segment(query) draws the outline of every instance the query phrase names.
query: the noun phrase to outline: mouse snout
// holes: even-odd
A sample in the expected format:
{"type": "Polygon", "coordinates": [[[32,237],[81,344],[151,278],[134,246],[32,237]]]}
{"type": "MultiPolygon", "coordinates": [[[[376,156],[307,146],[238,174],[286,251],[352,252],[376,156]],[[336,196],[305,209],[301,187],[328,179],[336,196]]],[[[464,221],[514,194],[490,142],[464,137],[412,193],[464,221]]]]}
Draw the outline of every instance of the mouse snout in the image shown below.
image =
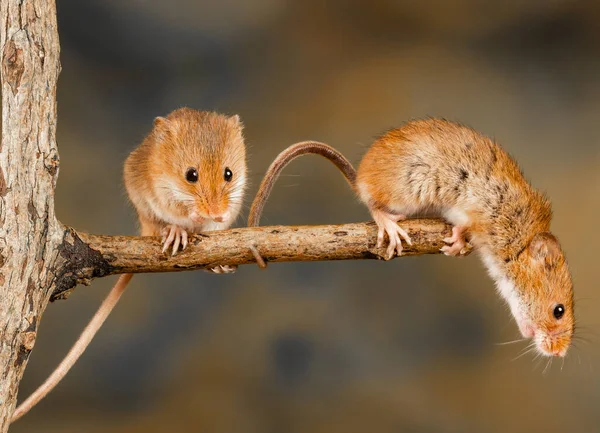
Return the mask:
{"type": "Polygon", "coordinates": [[[229,210],[225,210],[225,211],[218,213],[213,213],[211,212],[209,216],[213,221],[218,222],[225,222],[229,220],[231,214],[230,214],[229,210]]]}
{"type": "Polygon", "coordinates": [[[542,341],[540,349],[544,355],[549,356],[553,356],[564,357],[566,354],[569,347],[569,343],[560,339],[558,340],[547,338],[549,339],[543,339],[546,341],[542,341]]]}
{"type": "Polygon", "coordinates": [[[537,342],[538,348],[545,356],[553,356],[564,357],[566,354],[570,345],[571,339],[571,334],[555,330],[554,331],[540,332],[540,335],[536,338],[537,342]]]}
{"type": "Polygon", "coordinates": [[[222,209],[216,206],[211,208],[206,208],[198,206],[196,209],[192,210],[189,214],[189,218],[197,224],[201,224],[209,220],[220,223],[224,222],[228,222],[231,218],[231,214],[230,210],[226,208],[222,209]]]}

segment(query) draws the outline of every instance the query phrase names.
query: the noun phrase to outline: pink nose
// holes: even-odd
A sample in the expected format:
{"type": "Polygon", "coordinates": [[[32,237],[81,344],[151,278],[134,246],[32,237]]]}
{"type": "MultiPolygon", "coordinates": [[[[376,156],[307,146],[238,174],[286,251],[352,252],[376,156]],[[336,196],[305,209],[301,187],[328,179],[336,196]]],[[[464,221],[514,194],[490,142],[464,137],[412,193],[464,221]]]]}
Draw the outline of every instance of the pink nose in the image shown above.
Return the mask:
{"type": "Polygon", "coordinates": [[[230,216],[230,215],[229,211],[226,211],[221,214],[215,215],[211,215],[211,219],[212,219],[216,222],[224,222],[228,220],[230,216]]]}
{"type": "Polygon", "coordinates": [[[564,348],[556,348],[556,349],[552,351],[553,356],[565,357],[564,356],[566,355],[568,348],[566,347],[562,347],[564,348]]]}

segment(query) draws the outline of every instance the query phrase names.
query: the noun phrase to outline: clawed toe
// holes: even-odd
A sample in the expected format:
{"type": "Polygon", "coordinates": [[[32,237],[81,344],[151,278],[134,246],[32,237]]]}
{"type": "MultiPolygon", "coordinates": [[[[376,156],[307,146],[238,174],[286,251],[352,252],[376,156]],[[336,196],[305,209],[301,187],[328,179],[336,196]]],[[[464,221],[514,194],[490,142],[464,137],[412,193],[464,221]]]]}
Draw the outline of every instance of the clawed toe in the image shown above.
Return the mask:
{"type": "Polygon", "coordinates": [[[401,255],[402,250],[402,246],[400,242],[398,242],[398,240],[397,235],[393,234],[394,233],[390,234],[388,231],[389,243],[386,251],[386,255],[385,260],[390,260],[394,255],[395,250],[397,254],[397,255],[401,255]]]}
{"type": "Polygon", "coordinates": [[[455,226],[452,230],[452,236],[444,238],[443,241],[448,244],[450,244],[440,248],[441,252],[448,256],[465,256],[469,254],[472,249],[472,245],[466,241],[464,234],[465,230],[463,227],[455,226]]]}
{"type": "Polygon", "coordinates": [[[171,255],[174,256],[178,251],[181,247],[182,250],[186,248],[188,244],[188,235],[186,230],[178,226],[174,225],[171,225],[164,228],[162,234],[163,244],[162,253],[166,252],[171,247],[171,255]]]}
{"type": "Polygon", "coordinates": [[[397,232],[406,242],[407,244],[412,246],[412,241],[410,237],[406,231],[396,224],[395,224],[397,232]]]}
{"type": "Polygon", "coordinates": [[[397,221],[404,219],[404,215],[391,215],[381,211],[373,211],[372,214],[378,226],[377,244],[377,248],[382,248],[384,244],[384,241],[386,234],[389,241],[384,259],[389,260],[396,254],[400,256],[403,250],[402,243],[402,238],[408,245],[412,245],[412,241],[406,231],[397,224],[397,221]]]}
{"type": "Polygon", "coordinates": [[[233,273],[237,270],[237,266],[225,265],[220,265],[213,268],[207,269],[206,270],[206,271],[218,274],[224,274],[233,273]]]}
{"type": "Polygon", "coordinates": [[[383,226],[378,226],[377,244],[377,248],[381,248],[383,245],[385,230],[383,226]]]}
{"type": "Polygon", "coordinates": [[[399,226],[396,222],[392,222],[387,225],[385,231],[387,234],[389,239],[389,243],[386,252],[386,260],[393,258],[395,252],[397,256],[401,256],[403,249],[402,242],[402,238],[408,245],[412,245],[412,241],[410,237],[404,229],[399,226]]]}
{"type": "Polygon", "coordinates": [[[455,242],[452,246],[447,245],[439,249],[444,255],[449,256],[457,256],[461,254],[462,246],[463,245],[457,245],[455,242]]]}

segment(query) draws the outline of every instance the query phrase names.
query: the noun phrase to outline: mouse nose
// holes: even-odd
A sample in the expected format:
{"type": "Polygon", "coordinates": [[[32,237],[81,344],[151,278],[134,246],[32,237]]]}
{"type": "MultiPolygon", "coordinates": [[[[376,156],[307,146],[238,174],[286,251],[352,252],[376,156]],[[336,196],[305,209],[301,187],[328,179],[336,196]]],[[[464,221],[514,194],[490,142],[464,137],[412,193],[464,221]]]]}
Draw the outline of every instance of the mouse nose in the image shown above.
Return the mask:
{"type": "Polygon", "coordinates": [[[552,349],[552,355],[555,356],[562,357],[566,356],[569,347],[568,344],[562,344],[554,343],[552,349]]]}
{"type": "Polygon", "coordinates": [[[216,222],[224,222],[228,220],[230,216],[230,212],[228,210],[220,214],[215,215],[211,215],[211,219],[212,219],[216,222]]]}

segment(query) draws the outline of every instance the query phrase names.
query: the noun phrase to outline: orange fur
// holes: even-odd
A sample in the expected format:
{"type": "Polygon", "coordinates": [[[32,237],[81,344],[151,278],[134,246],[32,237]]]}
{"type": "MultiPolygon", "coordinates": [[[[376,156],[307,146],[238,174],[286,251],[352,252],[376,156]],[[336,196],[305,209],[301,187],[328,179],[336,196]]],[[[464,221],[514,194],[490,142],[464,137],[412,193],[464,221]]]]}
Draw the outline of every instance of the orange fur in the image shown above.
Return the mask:
{"type": "MultiPolygon", "coordinates": [[[[130,199],[138,212],[141,236],[164,236],[164,249],[173,243],[173,254],[187,245],[187,231],[200,232],[227,228],[236,218],[240,210],[246,183],[246,156],[241,124],[238,116],[227,117],[216,113],[198,111],[187,108],[182,108],[172,112],[165,118],[155,118],[154,127],[141,145],[130,154],[125,163],[124,174],[126,188],[130,199]],[[198,180],[194,183],[186,182],[186,170],[191,167],[198,169],[198,180]],[[224,180],[224,172],[227,167],[233,172],[230,181],[224,180]],[[194,213],[199,216],[192,219],[194,213]]],[[[14,411],[11,423],[21,417],[50,392],[68,372],[85,350],[124,292],[133,274],[124,274],[120,278],[66,357],[43,384],[23,403],[14,411]]],[[[235,268],[219,266],[211,270],[217,273],[232,272],[235,268]]]]}
{"type": "MultiPolygon", "coordinates": [[[[552,214],[549,200],[527,182],[516,162],[495,142],[472,129],[446,120],[429,119],[410,122],[400,128],[391,130],[375,141],[362,160],[357,171],[356,190],[376,220],[398,220],[402,217],[430,213],[440,214],[464,231],[472,244],[480,253],[500,292],[508,302],[524,336],[534,336],[538,349],[546,355],[565,355],[574,332],[573,291],[570,273],[558,241],[549,232],[552,214]],[[553,318],[553,310],[558,303],[566,306],[564,316],[559,319],[553,318]],[[532,255],[534,240],[538,251],[537,255],[532,255]]],[[[394,252],[392,233],[388,253],[394,252]]]]}
{"type": "MultiPolygon", "coordinates": [[[[138,148],[134,150],[126,160],[124,174],[126,188],[141,220],[154,225],[156,236],[166,224],[183,222],[182,227],[191,231],[202,230],[201,224],[185,223],[194,208],[207,220],[228,210],[233,216],[237,215],[241,207],[246,180],[246,154],[241,125],[238,116],[228,117],[211,112],[203,112],[183,107],[172,112],[165,118],[160,117],[155,120],[154,128],[138,148]],[[195,183],[188,183],[185,178],[185,171],[193,166],[198,170],[199,180],[195,183]],[[224,182],[223,175],[225,168],[230,168],[233,174],[232,182],[224,182]]],[[[225,224],[214,224],[214,229],[225,228],[225,224]]]]}

